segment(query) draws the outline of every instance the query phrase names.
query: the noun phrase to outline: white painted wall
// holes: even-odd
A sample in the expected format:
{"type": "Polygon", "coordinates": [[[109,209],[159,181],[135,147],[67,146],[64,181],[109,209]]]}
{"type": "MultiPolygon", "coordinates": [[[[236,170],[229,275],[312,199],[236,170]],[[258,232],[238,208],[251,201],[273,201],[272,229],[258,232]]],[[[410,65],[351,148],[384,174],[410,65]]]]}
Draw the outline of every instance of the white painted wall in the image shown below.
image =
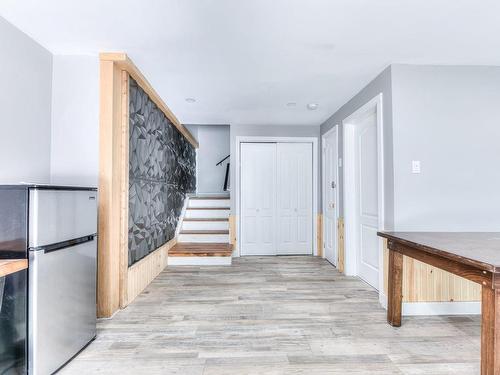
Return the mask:
{"type": "Polygon", "coordinates": [[[51,115],[52,55],[45,49],[19,30],[0,17],[0,71],[2,78],[2,88],[0,92],[0,183],[5,183],[25,181],[48,183],[50,179],[51,115]]]}
{"type": "Polygon", "coordinates": [[[230,154],[230,129],[229,125],[192,125],[188,128],[197,139],[199,143],[199,147],[197,151],[197,189],[198,193],[220,193],[224,191],[223,188],[227,161],[217,167],[216,164],[226,156],[230,154]]]}
{"type": "Polygon", "coordinates": [[[51,168],[51,182],[58,184],[81,185],[97,186],[98,181],[99,127],[99,61],[97,56],[59,56],[55,55],[53,61],[52,126],[51,168]]]}
{"type": "Polygon", "coordinates": [[[394,171],[394,213],[396,230],[473,231],[498,231],[500,227],[500,106],[500,67],[476,67],[393,65],[392,69],[393,101],[394,171]],[[411,174],[411,160],[421,160],[421,174],[411,174]]]}

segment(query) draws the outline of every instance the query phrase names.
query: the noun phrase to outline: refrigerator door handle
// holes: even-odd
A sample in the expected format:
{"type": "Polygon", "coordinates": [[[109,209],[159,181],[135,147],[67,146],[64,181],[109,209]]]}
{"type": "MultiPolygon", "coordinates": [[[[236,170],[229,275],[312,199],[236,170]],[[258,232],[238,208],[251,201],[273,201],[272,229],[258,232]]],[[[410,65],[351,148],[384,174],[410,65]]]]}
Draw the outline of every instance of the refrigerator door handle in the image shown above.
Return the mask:
{"type": "Polygon", "coordinates": [[[31,251],[43,251],[44,253],[48,253],[60,250],[77,245],[85,243],[91,241],[93,241],[96,236],[95,234],[93,235],[85,236],[74,239],[53,244],[40,247],[32,248],[28,249],[31,251]]]}

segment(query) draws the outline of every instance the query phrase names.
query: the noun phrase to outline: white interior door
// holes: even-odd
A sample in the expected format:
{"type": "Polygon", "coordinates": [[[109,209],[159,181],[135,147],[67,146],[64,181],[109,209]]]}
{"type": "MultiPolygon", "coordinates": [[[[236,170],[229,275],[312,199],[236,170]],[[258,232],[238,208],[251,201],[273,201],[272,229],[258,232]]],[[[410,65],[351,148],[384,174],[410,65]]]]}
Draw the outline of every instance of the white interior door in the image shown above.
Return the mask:
{"type": "Polygon", "coordinates": [[[375,288],[379,289],[379,250],[377,233],[378,225],[378,188],[377,137],[376,112],[371,112],[356,122],[355,131],[356,179],[357,213],[355,220],[356,221],[357,253],[357,267],[359,276],[375,288]]]}
{"type": "Polygon", "coordinates": [[[242,143],[240,153],[241,166],[240,185],[241,213],[241,246],[240,250],[242,255],[276,255],[274,235],[276,204],[275,200],[276,194],[276,143],[242,143]]]}
{"type": "Polygon", "coordinates": [[[313,226],[312,215],[312,203],[313,199],[312,184],[312,143],[277,143],[277,171],[278,175],[277,186],[277,253],[281,255],[302,254],[312,254],[312,230],[313,226]]]}
{"type": "Polygon", "coordinates": [[[323,188],[324,195],[323,208],[323,229],[324,253],[327,260],[334,265],[337,266],[338,253],[337,248],[337,197],[338,175],[338,151],[337,153],[338,143],[337,129],[335,126],[323,139],[323,159],[324,163],[323,188]]]}

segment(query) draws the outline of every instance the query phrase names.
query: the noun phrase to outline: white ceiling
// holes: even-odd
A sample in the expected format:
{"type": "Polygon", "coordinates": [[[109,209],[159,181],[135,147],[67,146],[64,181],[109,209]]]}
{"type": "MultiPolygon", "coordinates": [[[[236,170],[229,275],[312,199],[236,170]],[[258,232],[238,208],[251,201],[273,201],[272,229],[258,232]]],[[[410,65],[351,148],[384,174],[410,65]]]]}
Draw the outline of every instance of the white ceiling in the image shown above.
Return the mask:
{"type": "Polygon", "coordinates": [[[95,54],[102,51],[124,51],[132,58],[182,123],[319,125],[390,63],[460,64],[500,65],[500,0],[225,0],[0,0],[0,14],[55,54],[95,54]],[[319,103],[317,111],[306,110],[307,103],[319,103]],[[196,98],[196,103],[190,104],[184,100],[188,97],[196,98]],[[286,107],[286,102],[297,102],[297,107],[286,107]]]}

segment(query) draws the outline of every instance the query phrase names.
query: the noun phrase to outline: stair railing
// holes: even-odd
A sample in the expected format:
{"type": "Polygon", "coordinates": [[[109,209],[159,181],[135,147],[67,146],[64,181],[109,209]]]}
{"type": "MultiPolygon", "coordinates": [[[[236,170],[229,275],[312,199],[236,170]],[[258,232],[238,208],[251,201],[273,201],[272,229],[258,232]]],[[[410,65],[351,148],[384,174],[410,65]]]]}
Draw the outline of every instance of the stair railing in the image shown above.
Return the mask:
{"type": "MultiPolygon", "coordinates": [[[[228,191],[229,178],[230,166],[230,162],[228,162],[226,166],[226,170],[225,174],[223,191],[228,191]]],[[[216,164],[216,166],[218,166],[222,164],[225,161],[230,158],[230,155],[228,155],[225,157],[216,164]]]]}

